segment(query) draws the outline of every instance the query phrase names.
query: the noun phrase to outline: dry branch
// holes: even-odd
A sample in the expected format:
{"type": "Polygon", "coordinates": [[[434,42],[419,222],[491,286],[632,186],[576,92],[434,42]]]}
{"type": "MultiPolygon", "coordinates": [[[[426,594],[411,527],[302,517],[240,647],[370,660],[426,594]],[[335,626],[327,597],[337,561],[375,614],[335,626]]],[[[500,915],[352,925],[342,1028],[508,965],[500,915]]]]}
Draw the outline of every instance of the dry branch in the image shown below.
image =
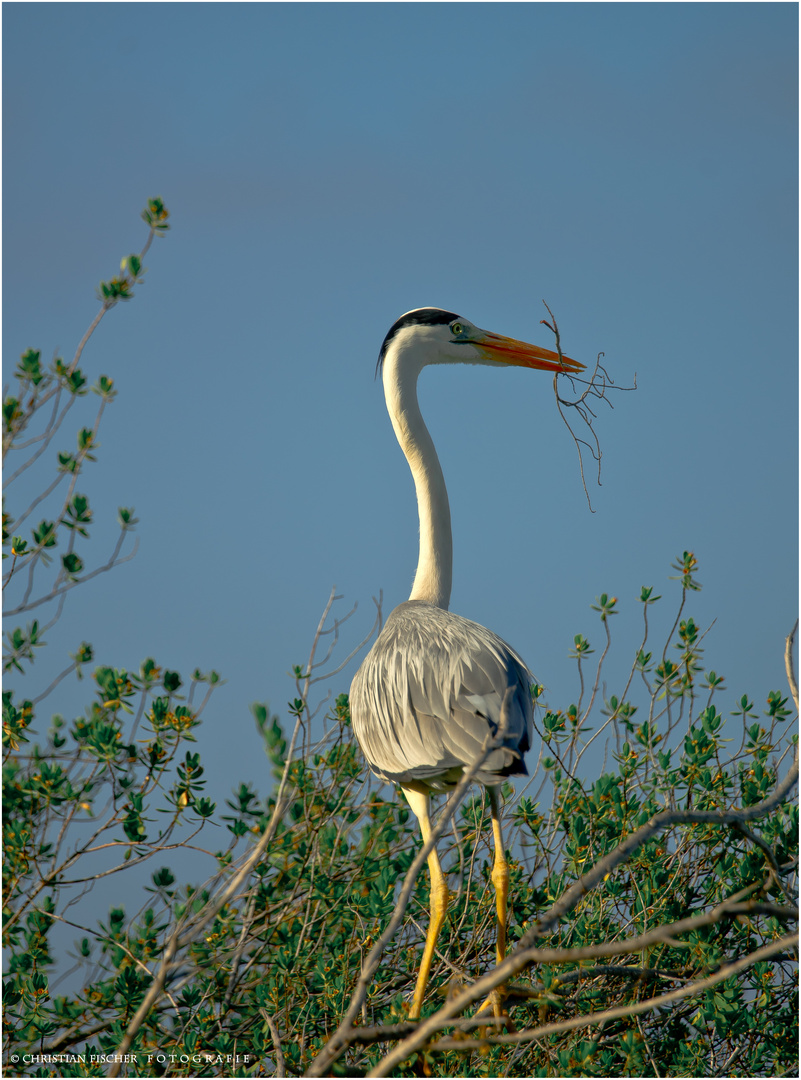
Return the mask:
{"type": "MultiPolygon", "coordinates": [[[[698,994],[752,966],[777,954],[787,948],[797,947],[797,935],[789,935],[759,949],[745,957],[724,966],[707,978],[694,981],[673,991],[650,998],[645,1001],[585,1015],[504,1035],[487,1036],[479,1040],[453,1039],[443,1039],[428,1045],[430,1050],[461,1050],[479,1049],[487,1045],[518,1044],[583,1027],[605,1024],[613,1020],[634,1016],[671,1005],[678,1001],[698,994]]],[[[375,1070],[368,1076],[385,1076],[386,1072],[375,1070]]]]}
{"type": "MultiPolygon", "coordinates": [[[[597,354],[595,366],[588,380],[565,370],[554,375],[553,385],[558,411],[576,446],[579,461],[581,480],[590,511],[594,513],[585,477],[582,446],[586,447],[597,465],[597,484],[601,487],[601,469],[602,453],[599,439],[594,427],[597,416],[590,403],[591,399],[605,402],[611,409],[615,408],[608,396],[608,390],[631,391],[637,389],[636,372],[632,387],[617,386],[601,362],[602,352],[597,354]],[[583,383],[587,388],[574,400],[568,400],[559,395],[558,380],[560,376],[568,377],[575,389],[575,382],[583,383]],[[562,407],[574,409],[587,430],[589,440],[577,436],[562,407]]],[[[558,324],[548,304],[543,300],[551,321],[543,319],[541,323],[550,329],[555,338],[555,348],[561,363],[563,356],[558,324]]]]}
{"type": "MultiPolygon", "coordinates": [[[[422,1021],[415,1032],[383,1059],[370,1076],[389,1076],[393,1068],[426,1043],[445,1021],[453,1019],[475,1002],[483,999],[497,987],[507,982],[531,964],[539,961],[543,953],[533,943],[560,922],[589,891],[601,882],[614,868],[627,859],[647,840],[670,826],[678,824],[704,824],[737,825],[760,818],[780,803],[798,782],[798,756],[784,779],[767,799],[752,807],[720,812],[680,811],[665,811],[658,814],[628,837],[564,892],[562,896],[523,936],[514,952],[490,972],[456,995],[432,1016],[422,1021]]],[[[611,942],[604,945],[591,947],[587,958],[622,954],[621,942],[611,942]]],[[[658,928],[640,938],[639,948],[665,940],[665,928],[658,928]]],[[[681,931],[682,922],[671,926],[668,938],[681,931]]],[[[728,913],[724,904],[714,910],[721,919],[728,913]]],[[[683,920],[686,925],[693,920],[683,920]]]]}

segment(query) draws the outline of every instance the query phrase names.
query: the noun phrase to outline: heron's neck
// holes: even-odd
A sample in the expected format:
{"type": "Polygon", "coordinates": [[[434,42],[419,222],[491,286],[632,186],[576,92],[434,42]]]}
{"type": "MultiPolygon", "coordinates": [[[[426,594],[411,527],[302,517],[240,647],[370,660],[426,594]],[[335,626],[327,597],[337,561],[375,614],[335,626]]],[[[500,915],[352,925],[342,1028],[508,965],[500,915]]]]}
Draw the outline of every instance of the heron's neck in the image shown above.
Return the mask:
{"type": "Polygon", "coordinates": [[[452,581],[452,535],[448,496],[441,467],[433,442],[422,417],[417,398],[417,377],[420,369],[400,363],[398,355],[391,350],[384,363],[384,388],[387,407],[397,438],[409,464],[416,488],[420,529],[419,561],[409,600],[423,600],[447,610],[449,605],[452,581]]]}

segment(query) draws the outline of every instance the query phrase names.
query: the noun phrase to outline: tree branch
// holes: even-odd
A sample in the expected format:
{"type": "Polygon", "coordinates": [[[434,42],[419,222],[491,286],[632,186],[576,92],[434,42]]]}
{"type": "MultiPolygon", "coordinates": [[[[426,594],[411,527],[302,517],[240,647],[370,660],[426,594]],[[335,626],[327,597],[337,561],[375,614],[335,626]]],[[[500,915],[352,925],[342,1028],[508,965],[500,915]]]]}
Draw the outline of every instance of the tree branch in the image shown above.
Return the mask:
{"type": "Polygon", "coordinates": [[[799,623],[798,619],[796,619],[794,626],[790,633],[786,639],[785,654],[785,668],[791,692],[797,711],[799,710],[799,689],[795,674],[793,659],[793,649],[795,636],[797,632],[799,623]]]}
{"type": "MultiPolygon", "coordinates": [[[[443,1020],[452,1018],[533,963],[540,960],[543,951],[533,947],[533,943],[559,922],[584,896],[653,835],[674,824],[738,824],[758,818],[780,803],[798,780],[798,756],[787,775],[768,798],[752,807],[722,812],[668,811],[661,812],[627,838],[563,893],[561,898],[524,934],[514,952],[487,974],[456,995],[431,1017],[422,1021],[415,1033],[384,1058],[372,1076],[389,1076],[393,1068],[426,1042],[443,1020]]],[[[620,941],[593,947],[592,957],[615,955],[623,951],[620,941]]],[[[665,939],[666,929],[660,928],[639,938],[639,948],[665,939]]],[[[685,920],[670,927],[671,935],[681,931],[682,924],[688,925],[694,920],[685,920]]],[[[722,918],[726,913],[723,905],[713,910],[722,918]]]]}
{"type": "MultiPolygon", "coordinates": [[[[650,998],[645,1001],[572,1018],[562,1021],[504,1035],[488,1036],[479,1040],[444,1039],[429,1045],[428,1050],[466,1050],[479,1049],[488,1045],[518,1044],[587,1026],[605,1024],[613,1020],[640,1015],[646,1012],[665,1007],[685,998],[694,996],[789,947],[797,946],[797,935],[788,935],[761,948],[741,959],[726,965],[710,976],[664,994],[650,998]]],[[[374,1070],[367,1074],[371,1077],[389,1075],[384,1071],[374,1070]]]]}

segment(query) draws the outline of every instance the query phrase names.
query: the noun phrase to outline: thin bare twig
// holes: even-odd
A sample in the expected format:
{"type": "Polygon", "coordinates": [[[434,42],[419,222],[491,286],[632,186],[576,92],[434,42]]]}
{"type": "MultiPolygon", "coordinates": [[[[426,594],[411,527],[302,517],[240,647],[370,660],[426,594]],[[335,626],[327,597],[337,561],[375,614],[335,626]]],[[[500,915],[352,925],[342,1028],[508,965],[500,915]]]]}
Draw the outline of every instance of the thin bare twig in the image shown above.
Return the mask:
{"type": "Polygon", "coordinates": [[[282,1078],[286,1076],[285,1062],[278,1030],[277,1026],[272,1016],[262,1007],[260,1013],[268,1027],[272,1038],[275,1050],[276,1066],[275,1076],[282,1078]]]}
{"type": "Polygon", "coordinates": [[[785,653],[785,665],[787,677],[791,692],[797,711],[799,710],[799,691],[794,668],[793,655],[794,640],[798,629],[799,623],[797,618],[794,625],[786,640],[785,653]]]}
{"type": "Polygon", "coordinates": [[[114,550],[107,563],[82,576],[77,577],[58,588],[53,588],[50,593],[28,604],[22,604],[6,613],[7,617],[11,617],[33,609],[58,597],[63,595],[75,587],[134,558],[138,549],[138,537],[135,541],[134,548],[128,555],[120,557],[119,555],[124,539],[129,533],[130,529],[122,529],[114,550]]]}
{"type": "MultiPolygon", "coordinates": [[[[554,374],[553,386],[558,410],[576,446],[579,461],[581,480],[590,511],[594,513],[585,477],[582,446],[586,447],[597,464],[597,484],[601,487],[601,468],[602,450],[593,424],[598,417],[589,403],[590,399],[604,402],[611,408],[615,408],[608,396],[608,390],[632,391],[637,389],[636,372],[632,386],[618,386],[601,363],[602,352],[597,355],[595,366],[588,380],[566,370],[554,374]],[[559,376],[566,376],[574,387],[576,382],[586,384],[586,389],[574,400],[567,400],[560,395],[558,388],[559,376]],[[589,440],[577,436],[562,407],[574,409],[587,430],[589,440]]],[[[555,338],[555,347],[561,362],[563,357],[559,328],[556,319],[547,303],[543,300],[551,321],[544,320],[540,322],[551,330],[555,338]]]]}

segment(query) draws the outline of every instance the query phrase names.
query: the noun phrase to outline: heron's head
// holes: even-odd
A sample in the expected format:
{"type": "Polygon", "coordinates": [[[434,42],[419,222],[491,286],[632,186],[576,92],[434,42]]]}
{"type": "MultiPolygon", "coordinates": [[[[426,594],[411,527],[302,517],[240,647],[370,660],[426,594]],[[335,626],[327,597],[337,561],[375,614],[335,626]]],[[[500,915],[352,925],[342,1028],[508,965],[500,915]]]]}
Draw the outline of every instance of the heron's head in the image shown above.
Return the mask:
{"type": "Polygon", "coordinates": [[[438,308],[426,307],[407,312],[394,323],[385,338],[378,358],[377,373],[381,370],[390,350],[396,350],[403,355],[404,362],[420,368],[430,364],[463,363],[496,366],[500,364],[520,366],[554,372],[578,373],[585,365],[566,356],[559,357],[556,352],[483,330],[455,313],[438,308]]]}

